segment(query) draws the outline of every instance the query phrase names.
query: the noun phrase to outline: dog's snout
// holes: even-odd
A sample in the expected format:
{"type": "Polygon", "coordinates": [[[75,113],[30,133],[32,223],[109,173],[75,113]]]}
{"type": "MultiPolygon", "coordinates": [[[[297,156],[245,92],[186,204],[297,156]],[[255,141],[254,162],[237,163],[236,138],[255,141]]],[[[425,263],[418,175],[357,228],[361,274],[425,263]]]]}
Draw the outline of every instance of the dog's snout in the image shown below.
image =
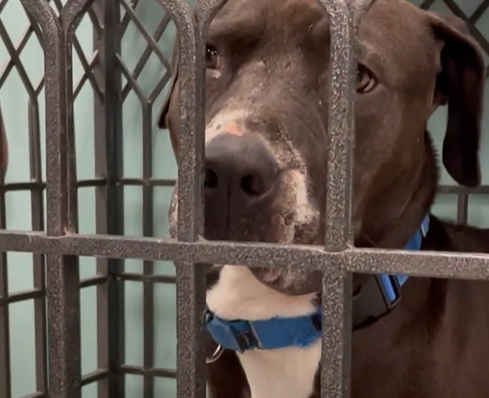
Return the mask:
{"type": "Polygon", "coordinates": [[[214,138],[206,147],[206,166],[204,188],[207,195],[216,195],[225,198],[236,197],[251,199],[261,197],[271,191],[276,183],[278,175],[278,164],[263,142],[256,136],[249,134],[239,136],[231,134],[223,133],[214,138]]]}

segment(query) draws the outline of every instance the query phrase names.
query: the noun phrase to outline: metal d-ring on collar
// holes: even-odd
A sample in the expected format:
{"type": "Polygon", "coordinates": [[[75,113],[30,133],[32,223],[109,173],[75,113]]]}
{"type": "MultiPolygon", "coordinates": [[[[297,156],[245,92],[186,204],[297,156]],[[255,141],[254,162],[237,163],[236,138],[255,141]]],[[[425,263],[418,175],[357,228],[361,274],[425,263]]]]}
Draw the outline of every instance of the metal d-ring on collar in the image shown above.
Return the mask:
{"type": "Polygon", "coordinates": [[[224,349],[221,345],[217,345],[216,349],[210,357],[206,357],[206,362],[207,364],[211,364],[215,362],[221,357],[224,350],[224,349]]]}

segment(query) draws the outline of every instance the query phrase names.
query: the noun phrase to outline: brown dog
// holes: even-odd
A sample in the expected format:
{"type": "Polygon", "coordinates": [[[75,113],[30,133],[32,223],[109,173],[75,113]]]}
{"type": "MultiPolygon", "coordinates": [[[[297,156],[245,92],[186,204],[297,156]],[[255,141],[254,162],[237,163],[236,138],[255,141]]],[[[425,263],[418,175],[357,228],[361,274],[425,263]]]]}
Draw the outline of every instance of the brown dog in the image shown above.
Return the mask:
{"type": "MultiPolygon", "coordinates": [[[[230,0],[211,23],[207,37],[205,224],[205,238],[222,240],[322,244],[326,232],[323,223],[325,192],[329,73],[329,22],[326,12],[313,0],[230,0]]],[[[462,185],[477,186],[480,182],[478,155],[484,76],[484,66],[480,51],[460,20],[427,13],[401,0],[377,0],[361,20],[357,42],[358,72],[356,103],[356,141],[354,171],[353,221],[356,247],[402,248],[414,240],[414,249],[489,252],[489,231],[448,224],[429,214],[434,199],[438,177],[437,160],[425,125],[437,106],[448,104],[448,122],[443,148],[443,164],[454,179],[462,185]]],[[[354,279],[354,318],[352,384],[352,398],[480,398],[489,396],[489,284],[477,282],[411,278],[402,286],[402,299],[394,308],[379,308],[378,296],[386,300],[385,286],[376,276],[356,275],[354,279]]],[[[210,396],[220,398],[300,398],[319,397],[320,340],[317,336],[306,344],[265,342],[256,329],[259,320],[315,319],[317,293],[321,288],[318,277],[296,269],[273,272],[262,269],[252,272],[246,267],[225,265],[209,283],[207,302],[211,316],[209,322],[251,321],[253,333],[239,343],[240,354],[228,350],[208,368],[210,396]]],[[[160,115],[159,125],[170,130],[172,145],[178,160],[178,86],[177,49],[173,61],[173,80],[170,95],[160,115]]],[[[170,220],[174,227],[177,201],[173,200],[170,220]]]]}

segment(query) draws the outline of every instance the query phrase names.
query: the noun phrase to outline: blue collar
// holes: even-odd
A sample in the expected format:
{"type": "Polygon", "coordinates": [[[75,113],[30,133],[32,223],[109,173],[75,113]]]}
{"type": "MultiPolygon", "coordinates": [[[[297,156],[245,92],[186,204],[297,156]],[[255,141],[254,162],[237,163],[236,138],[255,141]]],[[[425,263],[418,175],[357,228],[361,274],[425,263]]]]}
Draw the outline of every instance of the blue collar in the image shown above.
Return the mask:
{"type": "MultiPolygon", "coordinates": [[[[268,350],[288,347],[292,346],[300,348],[306,347],[321,338],[321,307],[319,306],[313,314],[291,318],[275,317],[265,320],[250,321],[242,320],[223,320],[208,310],[206,317],[206,327],[216,343],[223,348],[242,353],[247,350],[254,349],[264,349],[268,350]]],[[[361,292],[353,297],[353,326],[357,328],[365,324],[374,321],[389,312],[401,298],[400,288],[404,285],[408,278],[404,275],[394,275],[380,274],[372,278],[361,288],[361,292]]],[[[429,227],[429,214],[423,220],[420,227],[404,247],[405,250],[420,250],[423,238],[427,234],[429,227]]]]}

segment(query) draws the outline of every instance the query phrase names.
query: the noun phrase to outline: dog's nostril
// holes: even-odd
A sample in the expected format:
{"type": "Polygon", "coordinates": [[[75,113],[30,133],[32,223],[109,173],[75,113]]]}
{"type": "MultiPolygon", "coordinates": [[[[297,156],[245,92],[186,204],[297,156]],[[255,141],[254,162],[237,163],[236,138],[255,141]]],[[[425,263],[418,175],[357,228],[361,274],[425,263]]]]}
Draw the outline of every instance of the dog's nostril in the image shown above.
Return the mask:
{"type": "Polygon", "coordinates": [[[204,187],[206,195],[211,195],[214,201],[234,200],[243,201],[243,204],[247,204],[246,200],[250,200],[250,204],[265,198],[271,191],[278,179],[278,164],[264,143],[255,135],[236,136],[229,134],[221,134],[210,141],[205,147],[205,168],[204,187]]]}
{"type": "Polygon", "coordinates": [[[242,191],[246,194],[250,196],[258,196],[262,194],[266,191],[260,179],[252,175],[246,175],[241,179],[240,183],[240,187],[242,191]]]}
{"type": "Polygon", "coordinates": [[[205,173],[204,182],[204,187],[210,189],[216,189],[218,186],[218,178],[217,173],[210,169],[207,169],[205,173]]]}

